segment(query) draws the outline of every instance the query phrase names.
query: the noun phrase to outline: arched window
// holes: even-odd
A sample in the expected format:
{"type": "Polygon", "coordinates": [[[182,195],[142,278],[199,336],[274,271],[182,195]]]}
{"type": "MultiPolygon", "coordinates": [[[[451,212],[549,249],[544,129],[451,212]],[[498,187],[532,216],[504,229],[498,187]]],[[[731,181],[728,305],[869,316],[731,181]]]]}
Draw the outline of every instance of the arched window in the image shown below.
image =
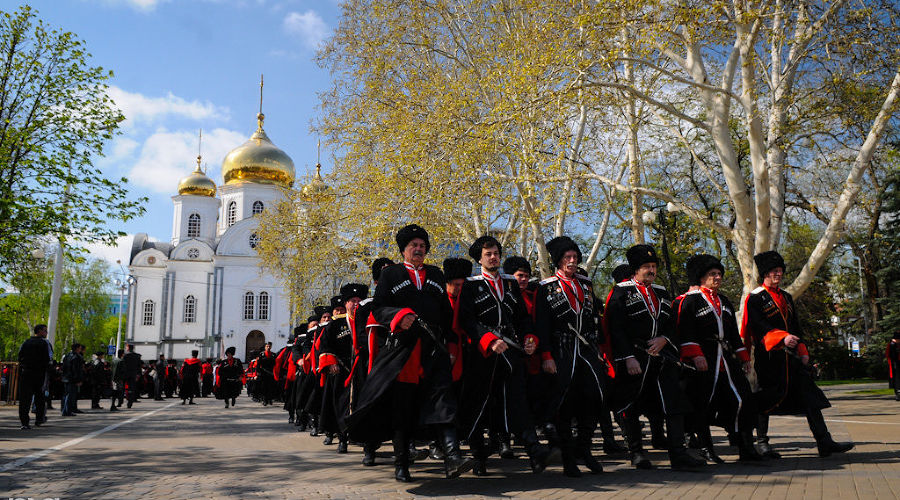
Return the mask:
{"type": "Polygon", "coordinates": [[[246,292],[244,298],[244,309],[243,320],[254,320],[255,304],[255,300],[253,292],[246,292]]]}
{"type": "Polygon", "coordinates": [[[256,201],[253,203],[252,208],[252,214],[255,215],[261,214],[264,210],[264,205],[262,201],[256,201]]]}
{"type": "Polygon", "coordinates": [[[200,224],[201,222],[200,215],[196,213],[192,213],[188,218],[187,231],[187,236],[190,238],[198,238],[200,235],[200,224]]]}
{"type": "Polygon", "coordinates": [[[269,320],[269,297],[267,292],[260,292],[258,300],[258,312],[257,319],[262,320],[269,320]]]}
{"type": "Polygon", "coordinates": [[[196,319],[196,300],[193,295],[189,295],[184,299],[183,316],[183,323],[194,323],[196,319]]]}
{"type": "Polygon", "coordinates": [[[257,233],[252,233],[249,238],[248,241],[249,245],[251,249],[255,249],[259,245],[260,239],[260,238],[257,233]]]}
{"type": "Polygon", "coordinates": [[[153,300],[148,300],[143,302],[143,309],[142,326],[152,326],[154,323],[154,316],[155,306],[153,300]]]}
{"type": "Polygon", "coordinates": [[[232,226],[236,222],[237,216],[237,205],[235,201],[231,201],[227,206],[226,221],[228,227],[232,226]]]}

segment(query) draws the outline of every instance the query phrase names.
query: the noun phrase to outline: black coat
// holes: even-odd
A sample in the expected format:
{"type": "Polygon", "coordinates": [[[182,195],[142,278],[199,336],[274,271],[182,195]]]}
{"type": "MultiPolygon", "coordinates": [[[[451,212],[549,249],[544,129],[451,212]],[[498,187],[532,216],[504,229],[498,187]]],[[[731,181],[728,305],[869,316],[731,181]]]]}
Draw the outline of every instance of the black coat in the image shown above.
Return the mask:
{"type": "Polygon", "coordinates": [[[467,278],[460,292],[458,322],[470,340],[470,352],[466,353],[466,365],[463,376],[463,383],[459,414],[460,425],[467,438],[478,428],[486,428],[491,420],[506,422],[511,430],[518,432],[531,423],[530,418],[522,419],[528,412],[524,393],[519,397],[519,392],[524,391],[524,353],[511,347],[500,356],[490,351],[489,346],[501,334],[521,347],[525,344],[526,335],[534,335],[534,327],[514,277],[501,274],[504,290],[502,300],[495,295],[490,284],[482,275],[467,278]],[[504,392],[500,387],[506,383],[517,384],[504,392]],[[490,404],[491,393],[501,400],[490,404]],[[491,410],[502,411],[502,415],[490,415],[491,410]]]}
{"type": "Polygon", "coordinates": [[[48,348],[48,343],[44,338],[36,336],[32,336],[25,341],[21,346],[18,355],[19,366],[23,373],[37,377],[42,377],[49,368],[51,359],[48,348]]]}
{"type": "Polygon", "coordinates": [[[122,364],[122,372],[125,381],[132,382],[136,380],[142,373],[142,366],[141,355],[135,352],[128,352],[123,357],[121,362],[122,364]]]}
{"type": "MultiPolygon", "coordinates": [[[[449,389],[452,381],[449,356],[446,350],[446,343],[451,337],[452,310],[445,289],[445,280],[441,269],[430,265],[425,265],[425,277],[421,291],[416,287],[403,263],[384,267],[376,287],[372,303],[373,314],[377,322],[393,333],[375,358],[372,368],[360,392],[356,409],[347,420],[348,427],[354,432],[364,426],[373,427],[366,419],[401,373],[419,341],[421,341],[421,374],[415,407],[419,410],[418,420],[420,424],[448,424],[454,421],[456,414],[456,402],[449,389]],[[401,318],[403,309],[410,309],[430,327],[435,339],[421,327],[416,325],[404,332],[394,332],[396,324],[401,318]]],[[[391,429],[376,429],[382,433],[391,429]]]]}
{"type": "MultiPolygon", "coordinates": [[[[550,353],[557,366],[557,376],[559,383],[559,395],[566,393],[576,367],[576,362],[579,358],[588,365],[602,397],[605,398],[607,382],[606,367],[600,356],[598,348],[602,336],[596,320],[596,312],[599,306],[599,302],[594,295],[591,282],[587,277],[576,275],[577,280],[583,291],[584,299],[578,313],[573,309],[557,277],[550,277],[540,282],[535,299],[535,327],[539,341],[538,351],[550,353]]],[[[556,406],[563,402],[559,397],[556,406]]]]}
{"type": "Polygon", "coordinates": [[[807,367],[803,365],[797,354],[784,348],[782,344],[768,351],[765,346],[765,337],[770,333],[775,334],[779,331],[785,331],[798,337],[803,341],[803,332],[798,320],[792,297],[788,292],[781,291],[787,306],[786,315],[782,314],[768,290],[763,287],[758,287],[749,294],[746,300],[742,336],[753,348],[754,367],[759,387],[757,403],[761,412],[768,414],[805,414],[807,408],[821,409],[831,407],[827,398],[815,383],[807,367]]]}
{"type": "Polygon", "coordinates": [[[731,432],[751,428],[758,416],[749,384],[743,371],[742,362],[749,361],[749,352],[744,346],[739,334],[734,307],[726,296],[718,295],[722,315],[717,314],[712,304],[699,289],[676,298],[677,332],[683,357],[690,358],[702,355],[707,359],[708,371],[688,373],[685,382],[685,391],[696,411],[706,411],[718,386],[721,398],[727,398],[736,404],[720,405],[737,411],[719,412],[716,422],[731,432]]]}
{"type": "Polygon", "coordinates": [[[658,300],[657,315],[652,313],[633,279],[616,284],[607,303],[606,317],[616,369],[615,390],[617,411],[624,411],[635,405],[640,413],[648,414],[652,413],[683,414],[689,410],[690,406],[678,384],[679,370],[674,364],[661,357],[651,357],[645,351],[647,343],[650,339],[662,336],[669,340],[664,348],[666,355],[675,360],[680,357],[675,331],[674,318],[670,296],[664,287],[653,284],[652,289],[658,300]],[[628,374],[624,361],[629,357],[634,357],[641,366],[642,374],[634,376],[628,374]]]}
{"type": "Polygon", "coordinates": [[[63,381],[67,383],[74,383],[83,382],[85,378],[85,373],[84,360],[82,356],[73,352],[69,352],[63,359],[62,364],[62,373],[63,381]]]}
{"type": "Polygon", "coordinates": [[[217,387],[216,398],[221,399],[235,398],[240,395],[243,387],[243,378],[244,372],[241,360],[235,357],[230,365],[227,359],[220,360],[216,375],[217,377],[216,383],[217,387]]]}

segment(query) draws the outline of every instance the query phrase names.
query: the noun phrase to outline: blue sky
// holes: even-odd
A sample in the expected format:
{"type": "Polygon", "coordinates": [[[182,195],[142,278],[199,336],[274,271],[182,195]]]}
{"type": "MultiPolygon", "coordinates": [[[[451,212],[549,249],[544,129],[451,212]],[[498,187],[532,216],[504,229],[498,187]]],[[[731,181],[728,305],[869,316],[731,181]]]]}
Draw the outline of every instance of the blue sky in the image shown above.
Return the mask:
{"type": "MultiPolygon", "coordinates": [[[[227,152],[245,142],[256,127],[260,73],[265,75],[263,107],[266,132],[275,144],[293,158],[299,178],[315,168],[317,139],[309,130],[320,111],[317,93],[329,87],[331,76],[314,62],[315,50],[338,24],[339,0],[43,0],[28,2],[47,25],[75,33],[86,42],[92,63],[114,71],[110,93],[126,116],[121,135],[107,145],[107,157],[95,162],[109,177],[128,177],[132,193],[149,197],[146,216],[115,228],[130,233],[117,248],[88,247],[99,257],[126,262],[132,234],[142,232],[162,241],[171,239],[172,201],[178,180],[189,173],[195,165],[198,129],[203,128],[203,161],[212,179],[221,184],[221,162],[227,152]]],[[[321,152],[324,169],[329,170],[330,152],[321,152]]],[[[9,1],[2,10],[12,11],[18,4],[9,1]]]]}

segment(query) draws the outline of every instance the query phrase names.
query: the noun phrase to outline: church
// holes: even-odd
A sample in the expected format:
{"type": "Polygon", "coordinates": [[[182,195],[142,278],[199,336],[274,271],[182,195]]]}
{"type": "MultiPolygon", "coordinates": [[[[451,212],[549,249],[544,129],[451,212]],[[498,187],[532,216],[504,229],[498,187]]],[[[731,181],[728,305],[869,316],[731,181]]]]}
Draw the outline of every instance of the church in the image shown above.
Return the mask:
{"type": "MultiPolygon", "coordinates": [[[[201,170],[199,155],[196,169],[179,183],[173,201],[172,242],[152,242],[144,232],[135,236],[130,255],[129,270],[134,279],[129,291],[126,342],[132,343],[145,360],[156,359],[162,353],[168,358],[185,359],[196,348],[204,358],[224,356],[225,349],[234,345],[237,357],[245,360],[254,358],[268,341],[276,351],[285,345],[292,332],[290,303],[286,289],[278,279],[261,269],[257,253],[259,214],[283,200],[295,180],[295,168],[291,158],[271,142],[263,128],[264,116],[260,110],[257,129],[247,142],[228,153],[222,164],[223,184],[219,186],[201,170]]],[[[315,182],[323,183],[317,171],[315,182]]]]}

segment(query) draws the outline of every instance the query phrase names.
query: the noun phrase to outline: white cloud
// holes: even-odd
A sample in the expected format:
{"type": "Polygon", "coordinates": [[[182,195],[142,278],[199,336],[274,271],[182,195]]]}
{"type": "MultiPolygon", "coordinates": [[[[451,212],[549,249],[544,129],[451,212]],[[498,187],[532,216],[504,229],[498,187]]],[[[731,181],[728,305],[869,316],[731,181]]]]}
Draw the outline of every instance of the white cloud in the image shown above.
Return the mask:
{"type": "Polygon", "coordinates": [[[317,12],[309,10],[303,13],[293,12],[288,13],[283,22],[283,26],[286,32],[293,35],[299,36],[306,46],[313,49],[317,48],[325,39],[328,36],[330,29],[317,12]]]}
{"type": "MultiPolygon", "coordinates": [[[[179,180],[189,174],[195,166],[195,159],[197,155],[197,134],[193,131],[171,131],[161,128],[147,138],[142,145],[137,161],[128,174],[129,182],[156,192],[175,194],[179,180]]],[[[208,132],[204,130],[202,150],[204,167],[209,164],[207,175],[218,184],[222,182],[220,170],[221,163],[227,153],[247,140],[247,135],[238,132],[219,128],[208,132]]]]}
{"type": "Polygon", "coordinates": [[[83,246],[89,253],[91,257],[106,260],[112,267],[115,273],[119,271],[119,265],[115,262],[118,260],[127,268],[129,261],[132,244],[135,234],[129,234],[117,238],[116,242],[117,246],[107,245],[100,243],[88,243],[83,246]]]}
{"type": "Polygon", "coordinates": [[[137,93],[128,92],[112,85],[108,90],[108,94],[125,115],[127,124],[152,122],[168,116],[178,116],[198,121],[202,120],[227,118],[229,112],[227,108],[216,106],[208,101],[188,101],[169,92],[165,97],[150,97],[137,93]]]}

